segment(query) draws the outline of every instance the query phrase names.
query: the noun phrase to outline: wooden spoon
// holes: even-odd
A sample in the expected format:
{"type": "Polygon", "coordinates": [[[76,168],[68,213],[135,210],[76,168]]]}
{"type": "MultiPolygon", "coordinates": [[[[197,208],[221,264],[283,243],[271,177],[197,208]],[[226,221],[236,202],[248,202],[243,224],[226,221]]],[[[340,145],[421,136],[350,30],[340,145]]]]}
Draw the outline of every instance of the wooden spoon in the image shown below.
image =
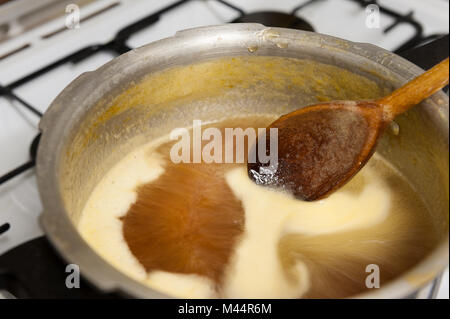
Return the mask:
{"type": "MultiPolygon", "coordinates": [[[[256,154],[256,163],[247,162],[248,176],[258,184],[281,187],[292,193],[296,197],[303,200],[310,201],[324,198],[348,182],[366,163],[374,152],[378,140],[385,128],[394,118],[439,90],[449,83],[449,59],[447,59],[384,98],[373,101],[337,101],[305,107],[282,116],[272,123],[268,128],[278,128],[278,167],[268,171],[269,163],[260,163],[257,150],[257,143],[253,150],[256,154]]],[[[267,133],[266,142],[266,154],[269,154],[270,137],[267,133]]]]}

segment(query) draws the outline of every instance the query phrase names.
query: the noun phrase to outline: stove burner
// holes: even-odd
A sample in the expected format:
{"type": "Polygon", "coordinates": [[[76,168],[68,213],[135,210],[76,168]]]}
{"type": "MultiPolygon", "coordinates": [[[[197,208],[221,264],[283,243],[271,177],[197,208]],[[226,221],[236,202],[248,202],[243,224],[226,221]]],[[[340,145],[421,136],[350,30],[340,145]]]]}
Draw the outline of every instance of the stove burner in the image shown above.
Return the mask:
{"type": "Polygon", "coordinates": [[[29,151],[30,157],[34,162],[36,159],[37,152],[39,143],[40,142],[41,134],[40,132],[38,135],[36,135],[31,144],[30,147],[29,151]]]}
{"type": "Polygon", "coordinates": [[[5,223],[1,225],[0,226],[0,235],[4,233],[10,229],[10,225],[9,223],[5,223]]]}
{"type": "Polygon", "coordinates": [[[4,254],[0,256],[0,289],[7,292],[16,298],[63,299],[114,299],[127,296],[119,293],[106,293],[98,290],[92,286],[81,276],[80,281],[80,285],[78,289],[68,289],[65,284],[68,273],[66,271],[67,263],[59,256],[50,243],[45,237],[38,237],[13,248],[4,254]]]}
{"type": "Polygon", "coordinates": [[[289,14],[280,12],[272,11],[262,11],[258,12],[250,13],[246,13],[231,22],[236,23],[259,23],[271,27],[278,27],[295,29],[307,31],[314,31],[314,28],[305,20],[294,15],[289,14]]]}

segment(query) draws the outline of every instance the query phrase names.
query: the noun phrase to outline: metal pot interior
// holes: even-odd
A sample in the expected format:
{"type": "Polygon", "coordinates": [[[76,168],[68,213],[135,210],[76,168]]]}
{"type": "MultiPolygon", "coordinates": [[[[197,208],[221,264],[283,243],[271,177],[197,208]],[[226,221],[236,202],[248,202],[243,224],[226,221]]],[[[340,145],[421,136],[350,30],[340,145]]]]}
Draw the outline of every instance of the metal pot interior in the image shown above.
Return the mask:
{"type": "MultiPolygon", "coordinates": [[[[71,222],[76,225],[85,204],[94,187],[109,169],[129,151],[178,127],[191,126],[193,118],[209,122],[232,116],[259,114],[283,114],[305,105],[328,100],[372,99],[383,96],[412,76],[411,70],[401,71],[403,60],[396,65],[392,62],[380,63],[380,52],[373,51],[374,58],[358,56],[343,44],[336,42],[327,47],[307,46],[293,40],[304,35],[278,30],[276,41],[256,42],[257,49],[247,50],[254,43],[219,39],[220,34],[214,34],[215,48],[207,50],[208,45],[197,42],[188,55],[167,53],[171,58],[163,59],[155,48],[155,57],[151,57],[152,47],[125,55],[113,64],[84,77],[83,84],[75,85],[56,100],[49,114],[60,112],[61,104],[67,102],[66,108],[76,107],[60,136],[60,145],[56,152],[57,182],[64,209],[71,222]],[[68,94],[84,95],[78,108],[75,101],[68,102],[68,94]]],[[[448,101],[442,93],[396,118],[400,133],[388,129],[376,150],[401,172],[422,196],[444,241],[448,238],[449,175],[448,166],[448,101]]],[[[44,135],[51,122],[46,118],[43,125],[44,135]]],[[[45,155],[40,155],[41,162],[45,155]]]]}

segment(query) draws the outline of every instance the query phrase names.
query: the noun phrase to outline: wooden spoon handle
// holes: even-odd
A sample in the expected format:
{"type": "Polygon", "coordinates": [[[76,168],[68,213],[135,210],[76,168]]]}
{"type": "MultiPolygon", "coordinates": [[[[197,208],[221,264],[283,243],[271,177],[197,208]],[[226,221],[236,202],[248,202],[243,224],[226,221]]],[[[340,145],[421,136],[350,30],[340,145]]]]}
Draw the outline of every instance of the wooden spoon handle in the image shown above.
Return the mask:
{"type": "Polygon", "coordinates": [[[382,99],[377,101],[383,108],[386,120],[389,121],[410,108],[418,104],[423,100],[427,98],[442,88],[449,84],[449,57],[426,72],[382,99]]]}

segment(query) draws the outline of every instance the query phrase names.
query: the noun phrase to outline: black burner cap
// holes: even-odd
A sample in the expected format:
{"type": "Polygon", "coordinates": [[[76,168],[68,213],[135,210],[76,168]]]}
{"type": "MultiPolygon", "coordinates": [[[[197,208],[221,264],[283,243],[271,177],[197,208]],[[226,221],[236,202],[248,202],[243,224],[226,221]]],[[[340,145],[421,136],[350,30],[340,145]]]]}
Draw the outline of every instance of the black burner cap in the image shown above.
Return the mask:
{"type": "Polygon", "coordinates": [[[32,142],[29,150],[31,159],[34,161],[36,160],[37,151],[41,136],[41,133],[37,134],[39,135],[36,135],[32,142]]]}
{"type": "Polygon", "coordinates": [[[232,21],[234,23],[259,23],[269,27],[278,27],[295,29],[309,31],[314,31],[314,28],[306,21],[294,15],[289,14],[280,12],[270,11],[262,11],[260,12],[256,12],[243,15],[232,21]]]}

